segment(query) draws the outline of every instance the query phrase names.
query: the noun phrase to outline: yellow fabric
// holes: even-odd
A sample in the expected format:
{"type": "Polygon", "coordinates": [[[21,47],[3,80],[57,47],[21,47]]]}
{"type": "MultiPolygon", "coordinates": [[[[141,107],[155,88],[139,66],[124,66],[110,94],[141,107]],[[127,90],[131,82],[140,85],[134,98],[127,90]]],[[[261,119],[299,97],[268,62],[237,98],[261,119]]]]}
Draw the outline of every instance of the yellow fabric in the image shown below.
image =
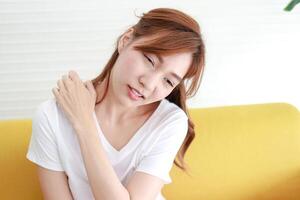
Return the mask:
{"type": "MultiPolygon", "coordinates": [[[[168,200],[180,200],[184,199],[193,200],[276,200],[293,200],[300,199],[300,112],[290,104],[282,103],[268,103],[262,104],[190,109],[191,118],[195,124],[196,136],[185,156],[185,160],[189,167],[190,176],[180,170],[174,165],[171,174],[173,182],[165,186],[162,192],[168,200]]],[[[31,119],[21,119],[19,120],[0,120],[0,199],[12,199],[33,200],[42,198],[34,164],[25,158],[31,134],[31,119]]]]}
{"type": "Polygon", "coordinates": [[[294,107],[288,104],[282,103],[272,103],[270,104],[260,104],[244,106],[231,106],[191,110],[191,117],[196,121],[196,133],[195,140],[186,154],[185,160],[191,168],[190,177],[173,167],[171,175],[173,178],[173,184],[167,185],[162,192],[171,200],[180,200],[184,199],[193,200],[255,200],[296,200],[300,199],[300,120],[299,111],[294,107]]]}

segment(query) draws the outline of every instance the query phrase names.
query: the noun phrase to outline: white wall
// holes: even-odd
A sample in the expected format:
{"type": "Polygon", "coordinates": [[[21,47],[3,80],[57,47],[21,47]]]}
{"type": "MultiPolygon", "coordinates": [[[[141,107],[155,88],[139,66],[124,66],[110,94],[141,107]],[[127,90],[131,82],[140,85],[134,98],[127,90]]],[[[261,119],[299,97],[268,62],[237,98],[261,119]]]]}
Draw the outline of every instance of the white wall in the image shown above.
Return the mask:
{"type": "Polygon", "coordinates": [[[286,102],[292,104],[300,109],[300,80],[298,70],[300,63],[299,55],[300,49],[300,5],[296,6],[291,13],[282,11],[288,2],[281,0],[268,0],[264,1],[252,0],[239,1],[235,0],[220,1],[217,5],[216,1],[201,0],[169,1],[97,1],[58,1],[0,0],[0,119],[19,118],[30,118],[38,104],[53,96],[51,89],[56,86],[56,81],[71,69],[76,70],[84,80],[94,78],[101,70],[111,54],[117,37],[131,25],[135,24],[139,18],[134,17],[155,7],[169,7],[179,9],[193,16],[200,23],[206,44],[207,52],[207,59],[204,77],[198,95],[188,101],[189,107],[204,107],[230,105],[277,102],[286,102]]]}

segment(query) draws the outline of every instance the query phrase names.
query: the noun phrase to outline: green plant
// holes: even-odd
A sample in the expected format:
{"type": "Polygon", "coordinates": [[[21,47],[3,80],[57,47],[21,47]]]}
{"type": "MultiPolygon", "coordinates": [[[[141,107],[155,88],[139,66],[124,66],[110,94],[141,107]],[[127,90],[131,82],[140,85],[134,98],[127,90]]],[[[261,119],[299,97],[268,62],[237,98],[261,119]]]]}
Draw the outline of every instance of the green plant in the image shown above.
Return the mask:
{"type": "Polygon", "coordinates": [[[299,2],[300,4],[300,0],[293,0],[283,9],[286,11],[291,11],[299,2]]]}

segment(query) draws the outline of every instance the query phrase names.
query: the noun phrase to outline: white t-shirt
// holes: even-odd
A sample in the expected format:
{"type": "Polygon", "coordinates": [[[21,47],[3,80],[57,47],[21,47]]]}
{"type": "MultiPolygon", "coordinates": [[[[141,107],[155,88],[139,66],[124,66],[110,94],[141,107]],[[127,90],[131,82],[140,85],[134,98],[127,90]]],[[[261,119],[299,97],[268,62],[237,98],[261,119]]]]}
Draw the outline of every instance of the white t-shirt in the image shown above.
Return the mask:
{"type": "MultiPolygon", "coordinates": [[[[99,139],[120,181],[125,185],[135,171],[140,171],[157,177],[163,180],[166,185],[172,182],[169,173],[171,169],[176,155],[187,133],[188,127],[188,120],[187,116],[183,110],[175,104],[164,98],[157,108],[142,126],[138,130],[128,143],[119,151],[114,148],[106,139],[101,130],[97,120],[95,112],[93,113],[99,135],[99,139]]],[[[75,200],[92,200],[94,199],[82,158],[79,142],[72,126],[56,102],[54,97],[41,103],[37,108],[32,121],[32,134],[26,158],[35,163],[47,169],[58,171],[63,171],[67,174],[70,190],[75,200]]],[[[165,200],[160,192],[155,200],[165,200]]]]}

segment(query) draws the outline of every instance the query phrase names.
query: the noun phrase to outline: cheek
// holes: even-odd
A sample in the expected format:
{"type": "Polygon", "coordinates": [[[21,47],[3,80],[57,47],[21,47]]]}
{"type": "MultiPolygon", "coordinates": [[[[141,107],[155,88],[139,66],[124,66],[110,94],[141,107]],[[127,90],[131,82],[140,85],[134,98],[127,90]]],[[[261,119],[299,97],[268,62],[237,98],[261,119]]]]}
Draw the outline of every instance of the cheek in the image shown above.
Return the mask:
{"type": "Polygon", "coordinates": [[[169,92],[168,92],[162,88],[159,88],[158,86],[158,90],[153,94],[154,96],[154,98],[158,99],[156,100],[162,99],[168,96],[169,94],[169,92]]]}
{"type": "Polygon", "coordinates": [[[139,55],[126,55],[120,60],[121,62],[119,63],[121,71],[121,73],[126,74],[130,73],[131,75],[136,74],[140,74],[140,71],[141,73],[143,69],[142,67],[143,63],[141,59],[137,56],[139,55]]]}

